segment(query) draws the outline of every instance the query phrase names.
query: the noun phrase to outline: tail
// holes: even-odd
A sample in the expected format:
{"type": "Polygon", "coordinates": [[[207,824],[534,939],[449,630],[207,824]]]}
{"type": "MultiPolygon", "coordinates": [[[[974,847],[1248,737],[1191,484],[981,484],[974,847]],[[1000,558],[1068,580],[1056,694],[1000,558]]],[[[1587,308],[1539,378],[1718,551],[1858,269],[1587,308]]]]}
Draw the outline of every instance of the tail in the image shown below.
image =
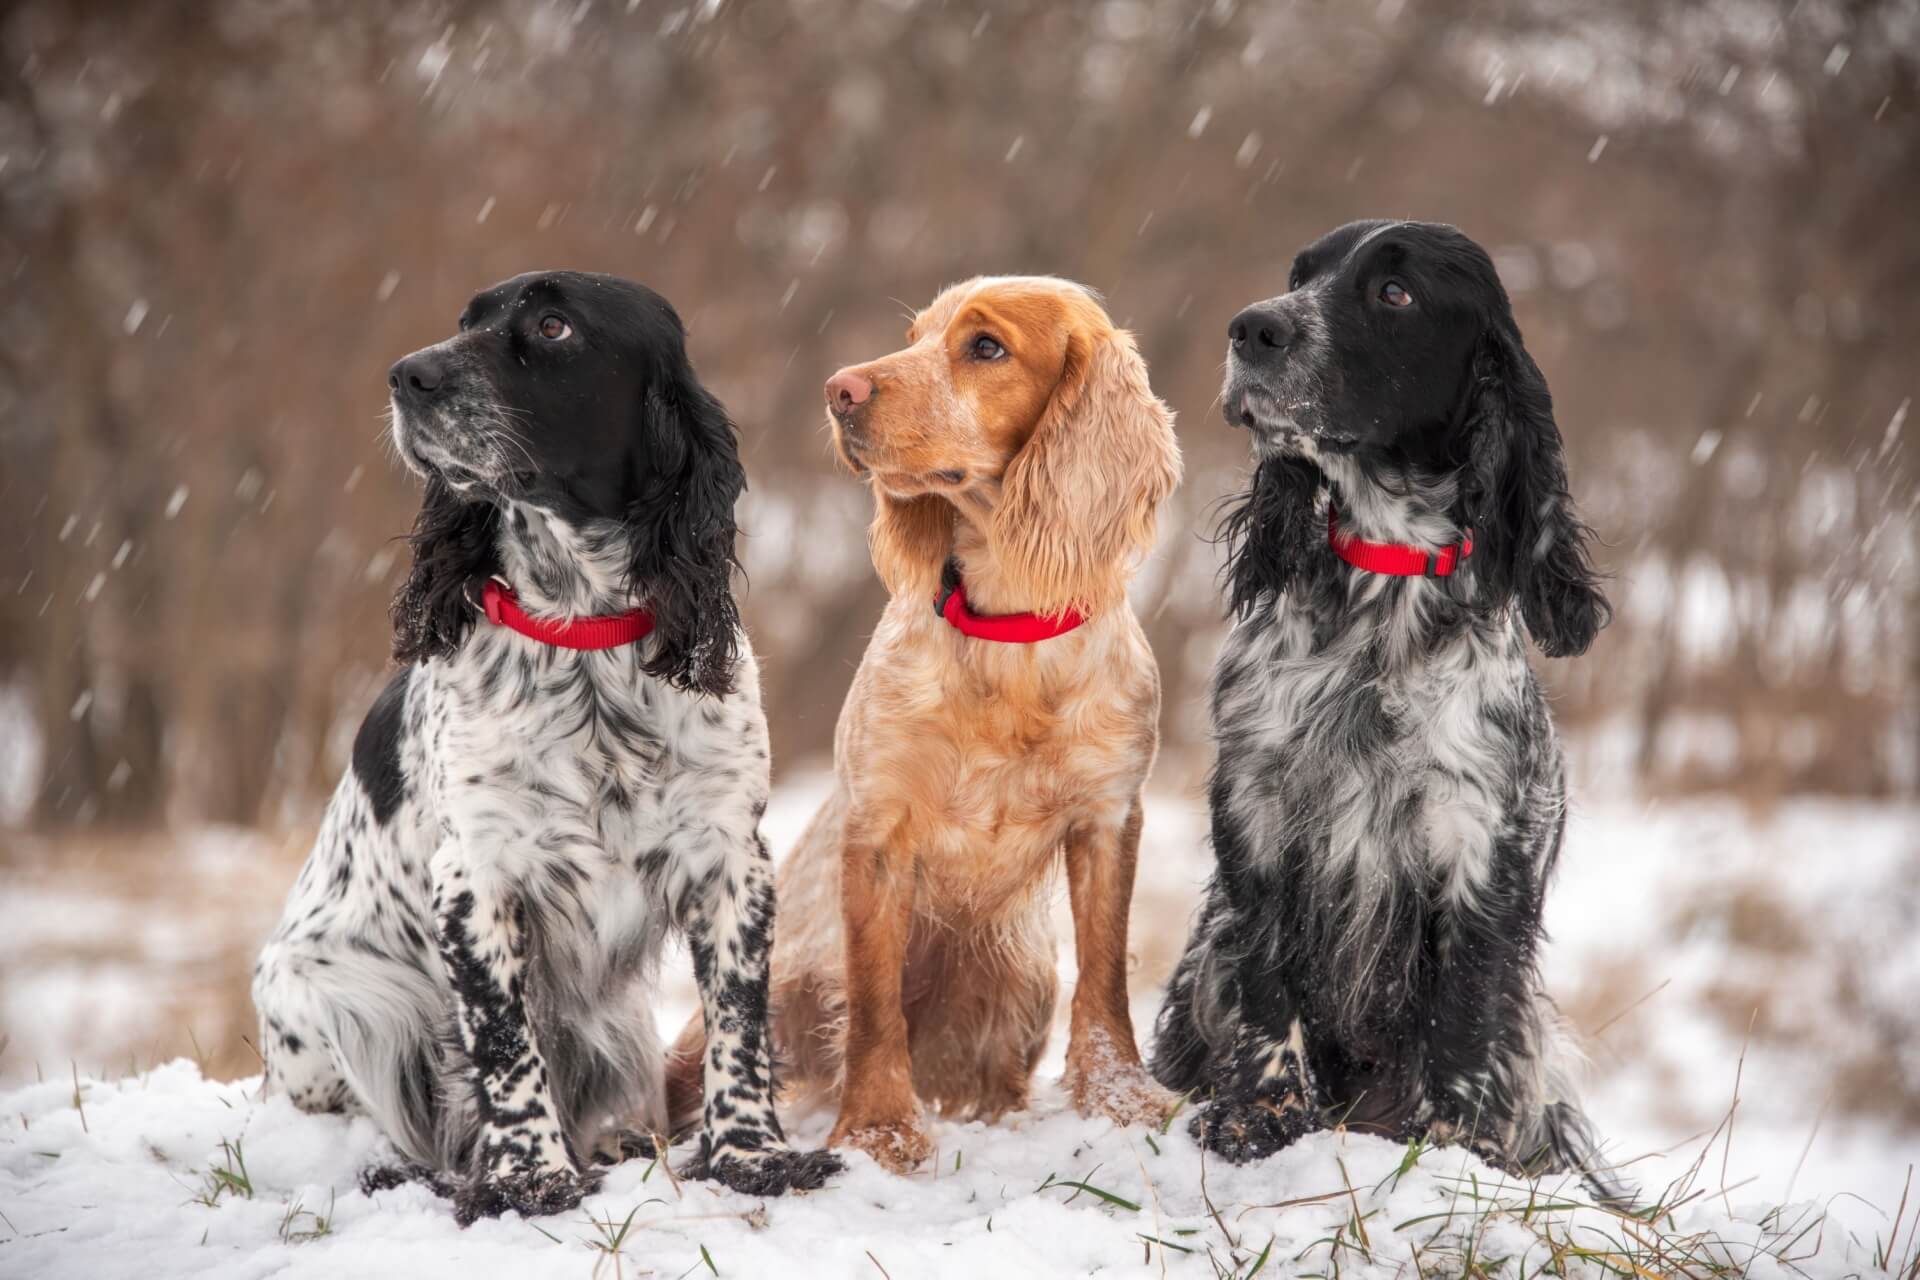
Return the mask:
{"type": "Polygon", "coordinates": [[[1596,1130],[1588,1117],[1573,1102],[1555,1101],[1546,1106],[1542,1121],[1540,1172],[1572,1172],[1577,1174],[1599,1205],[1630,1213],[1640,1208],[1640,1188],[1604,1157],[1596,1130]]]}
{"type": "Polygon", "coordinates": [[[676,1141],[699,1127],[704,1107],[704,1062],[707,1041],[703,1014],[696,1009],[668,1052],[666,1066],[666,1096],[669,1138],[676,1141]]]}
{"type": "Polygon", "coordinates": [[[1155,1025],[1149,1056],[1149,1072],[1165,1087],[1179,1093],[1202,1093],[1213,1083],[1216,1049],[1234,1043],[1240,1018],[1231,997],[1233,959],[1222,954],[1221,940],[1234,913],[1216,879],[1191,923],[1186,946],[1170,980],[1155,1025]]]}
{"type": "Polygon", "coordinates": [[[448,1091],[446,1056],[438,1037],[446,1033],[444,1005],[433,986],[411,968],[358,952],[327,956],[326,967],[304,966],[300,981],[285,983],[282,998],[302,1001],[305,1022],[330,1049],[332,1061],[356,1101],[407,1160],[438,1169],[458,1170],[471,1148],[478,1117],[460,1093],[448,1091]]]}
{"type": "Polygon", "coordinates": [[[1148,1059],[1149,1069],[1154,1078],[1166,1088],[1181,1093],[1200,1092],[1206,1080],[1210,1057],[1210,1047],[1200,1028],[1195,1003],[1200,997],[1196,973],[1200,966],[1196,953],[1201,949],[1196,939],[1178,965],[1170,981],[1155,1023],[1148,1059]]]}
{"type": "Polygon", "coordinates": [[[1525,1163],[1528,1172],[1536,1176],[1569,1172],[1577,1174],[1599,1205],[1631,1213],[1640,1207],[1640,1188],[1605,1157],[1598,1131],[1579,1104],[1579,1087],[1587,1060],[1571,1028],[1551,999],[1541,992],[1536,1001],[1540,1063],[1540,1114],[1537,1128],[1524,1149],[1532,1151],[1525,1163]]]}

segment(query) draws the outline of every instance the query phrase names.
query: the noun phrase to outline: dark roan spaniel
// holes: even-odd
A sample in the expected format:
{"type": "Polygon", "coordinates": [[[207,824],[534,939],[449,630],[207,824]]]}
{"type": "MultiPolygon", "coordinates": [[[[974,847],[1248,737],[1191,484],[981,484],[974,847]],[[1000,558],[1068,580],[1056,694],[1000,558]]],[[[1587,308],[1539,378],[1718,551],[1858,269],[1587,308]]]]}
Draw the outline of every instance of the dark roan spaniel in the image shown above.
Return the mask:
{"type": "Polygon", "coordinates": [[[1491,258],[1456,228],[1428,223],[1362,221],[1334,230],[1296,256],[1286,294],[1248,307],[1232,320],[1224,416],[1251,433],[1257,467],[1249,490],[1230,505],[1223,525],[1233,627],[1215,666],[1211,711],[1217,754],[1209,795],[1216,868],[1157,1025],[1151,1066],[1162,1083],[1204,1099],[1190,1129],[1205,1147],[1237,1162],[1262,1157],[1323,1126],[1463,1143],[1499,1168],[1534,1175],[1573,1170],[1609,1202],[1632,1194],[1604,1160],[1573,1088],[1578,1053],[1538,974],[1542,900],[1563,842],[1567,797],[1560,746],[1527,654],[1528,635],[1548,657],[1580,655],[1610,618],[1572,501],[1547,385],[1523,343],[1491,258]]]}
{"type": "Polygon", "coordinates": [[[670,932],[688,938],[707,1030],[704,1132],[689,1171],[759,1195],[819,1186],[838,1157],[788,1150],[775,1115],[766,1013],[774,880],[759,827],[769,792],[769,749],[756,668],[732,597],[736,500],[744,485],[733,425],[690,368],[676,312],[652,290],[607,276],[548,271],[517,277],[475,295],[451,338],[404,358],[390,370],[393,445],[426,487],[412,542],[413,567],[392,608],[399,671],[373,705],[280,924],[259,959],[253,984],[268,1088],[307,1110],[369,1113],[402,1155],[401,1176],[420,1176],[454,1198],[457,1217],[569,1209],[593,1186],[593,1163],[643,1151],[667,1127],[663,1053],[654,1024],[655,970],[670,932]]]}

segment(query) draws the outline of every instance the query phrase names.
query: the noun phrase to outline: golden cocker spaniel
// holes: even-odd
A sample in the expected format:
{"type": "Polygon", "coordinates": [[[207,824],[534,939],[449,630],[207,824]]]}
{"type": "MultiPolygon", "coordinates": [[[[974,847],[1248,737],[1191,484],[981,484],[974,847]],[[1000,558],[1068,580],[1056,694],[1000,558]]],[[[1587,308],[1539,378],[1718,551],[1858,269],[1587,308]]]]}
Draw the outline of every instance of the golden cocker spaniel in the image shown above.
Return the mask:
{"type": "MultiPolygon", "coordinates": [[[[1154,396],[1135,344],[1085,287],[1053,278],[979,278],[948,288],[912,321],[905,349],[837,373],[826,389],[837,450],[873,487],[872,558],[892,597],[854,680],[835,732],[836,788],[781,869],[771,999],[775,1040],[789,1083],[842,1093],[832,1143],[856,1146],[901,1172],[930,1154],[921,1103],[957,1117],[993,1118],[1023,1106],[1051,1024],[1058,982],[1047,900],[1057,865],[1066,864],[1079,961],[1064,1082],[1078,1109],[1123,1123],[1163,1120],[1176,1101],[1142,1069],[1129,1013],[1126,978],[1127,921],[1142,819],[1141,790],[1156,753],[1160,692],[1156,663],[1125,595],[1131,572],[1154,542],[1157,512],[1181,474],[1170,411],[1154,396]],[[939,611],[958,584],[960,616],[1027,614],[1043,633],[1085,622],[1034,644],[976,638],[939,611]]],[[[694,1089],[704,1039],[697,1021],[681,1039],[678,1071],[694,1089]]]]}

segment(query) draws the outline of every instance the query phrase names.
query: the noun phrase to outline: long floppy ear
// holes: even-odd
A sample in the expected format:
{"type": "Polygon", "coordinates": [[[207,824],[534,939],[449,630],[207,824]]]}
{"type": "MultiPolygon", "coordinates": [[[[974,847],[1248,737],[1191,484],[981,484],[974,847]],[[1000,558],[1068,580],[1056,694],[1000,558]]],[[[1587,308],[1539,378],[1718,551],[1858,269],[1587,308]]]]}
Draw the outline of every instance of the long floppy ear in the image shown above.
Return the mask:
{"type": "Polygon", "coordinates": [[[875,483],[873,488],[876,504],[875,516],[869,531],[870,552],[877,572],[891,595],[924,596],[931,599],[938,591],[942,570],[954,542],[954,508],[944,498],[928,495],[903,499],[890,496],[875,483]]]}
{"type": "Polygon", "coordinates": [[[1151,392],[1145,365],[1129,333],[1102,326],[1101,332],[1077,326],[1071,334],[1062,376],[1030,439],[1006,468],[989,538],[1010,591],[1037,613],[1055,614],[1070,608],[1094,614],[1122,603],[1133,562],[1154,546],[1158,509],[1179,481],[1182,468],[1169,409],[1151,392]]]}
{"type": "Polygon", "coordinates": [[[1612,615],[1589,556],[1590,529],[1577,515],[1570,496],[1562,443],[1546,383],[1509,318],[1496,319],[1476,356],[1472,405],[1469,411],[1469,469],[1463,496],[1464,522],[1471,530],[1473,550],[1466,562],[1469,593],[1477,607],[1496,608],[1516,599],[1527,627],[1542,652],[1550,658],[1583,654],[1612,615]]]}
{"type": "Polygon", "coordinates": [[[488,577],[500,571],[496,534],[497,509],[490,503],[465,500],[436,475],[427,479],[423,502],[409,538],[413,555],[411,570],[391,601],[390,616],[394,631],[392,653],[395,660],[404,664],[453,654],[476,622],[480,589],[488,577]]]}
{"type": "Polygon", "coordinates": [[[1338,567],[1328,543],[1327,509],[1324,500],[1330,485],[1318,466],[1303,457],[1275,455],[1260,460],[1248,489],[1227,503],[1214,540],[1228,548],[1222,574],[1228,587],[1230,613],[1246,618],[1265,595],[1308,589],[1335,581],[1338,567]]]}
{"type": "Polygon", "coordinates": [[[736,567],[734,504],[746,485],[734,428],[722,405],[686,369],[647,395],[648,436],[652,444],[637,463],[636,498],[627,512],[630,585],[652,611],[658,643],[644,669],[653,676],[690,692],[719,695],[732,691],[737,660],[740,622],[731,582],[736,567]]]}

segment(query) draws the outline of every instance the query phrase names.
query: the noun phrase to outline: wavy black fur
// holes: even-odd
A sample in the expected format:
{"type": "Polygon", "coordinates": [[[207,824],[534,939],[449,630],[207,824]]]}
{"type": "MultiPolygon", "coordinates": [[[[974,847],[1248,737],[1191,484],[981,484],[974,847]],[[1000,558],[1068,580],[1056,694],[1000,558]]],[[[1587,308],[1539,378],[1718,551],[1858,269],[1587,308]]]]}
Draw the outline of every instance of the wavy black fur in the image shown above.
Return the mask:
{"type": "Polygon", "coordinates": [[[649,397],[649,413],[658,423],[675,422],[675,429],[657,431],[658,447],[644,474],[636,477],[639,494],[628,507],[629,577],[633,592],[648,601],[660,640],[656,655],[644,666],[648,673],[679,687],[710,694],[730,691],[738,658],[739,616],[730,581],[737,567],[735,505],[746,484],[737,456],[734,428],[720,403],[695,381],[669,384],[649,397]]]}
{"type": "Polygon", "coordinates": [[[500,570],[497,542],[498,510],[491,502],[469,500],[456,493],[438,474],[428,476],[421,507],[408,540],[413,555],[410,571],[391,602],[390,616],[394,630],[392,656],[401,665],[449,655],[462,643],[478,617],[475,603],[486,579],[500,570]]]}
{"type": "Polygon", "coordinates": [[[1228,592],[1230,614],[1239,619],[1249,616],[1263,595],[1330,585],[1338,564],[1328,545],[1326,518],[1315,499],[1328,483],[1318,467],[1302,457],[1276,455],[1260,460],[1246,491],[1227,501],[1214,540],[1227,548],[1221,575],[1228,592]]]}
{"type": "Polygon", "coordinates": [[[1577,516],[1569,490],[1563,449],[1546,380],[1524,346],[1510,313],[1503,308],[1489,329],[1475,358],[1473,395],[1466,434],[1470,443],[1459,520],[1473,531],[1474,549],[1465,570],[1477,606],[1493,611],[1516,599],[1529,632],[1542,652],[1551,658],[1583,654],[1612,615],[1587,549],[1593,531],[1577,516]]]}

